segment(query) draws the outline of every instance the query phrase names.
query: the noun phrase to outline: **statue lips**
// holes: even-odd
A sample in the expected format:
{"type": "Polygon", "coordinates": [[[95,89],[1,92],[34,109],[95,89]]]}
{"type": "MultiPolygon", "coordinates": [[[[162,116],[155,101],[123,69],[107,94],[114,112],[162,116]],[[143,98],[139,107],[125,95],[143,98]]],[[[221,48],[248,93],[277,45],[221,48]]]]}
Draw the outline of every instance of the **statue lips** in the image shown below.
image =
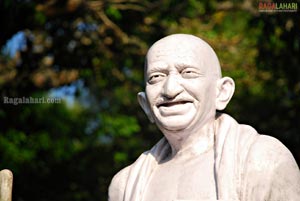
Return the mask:
{"type": "Polygon", "coordinates": [[[192,101],[188,100],[176,100],[174,101],[164,101],[158,104],[157,105],[158,108],[162,116],[180,115],[182,115],[184,114],[189,110],[192,105],[192,101]]]}

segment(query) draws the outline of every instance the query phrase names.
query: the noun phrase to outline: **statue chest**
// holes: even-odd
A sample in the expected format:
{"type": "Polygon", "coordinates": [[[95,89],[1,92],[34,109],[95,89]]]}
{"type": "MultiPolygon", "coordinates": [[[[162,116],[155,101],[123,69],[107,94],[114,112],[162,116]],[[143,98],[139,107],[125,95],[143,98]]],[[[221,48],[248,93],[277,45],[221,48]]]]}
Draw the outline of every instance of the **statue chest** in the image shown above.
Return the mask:
{"type": "Polygon", "coordinates": [[[214,169],[214,160],[213,149],[207,152],[196,156],[187,156],[174,160],[173,159],[165,163],[159,164],[151,176],[150,180],[146,189],[143,201],[162,201],[185,200],[216,200],[216,191],[214,169]]]}

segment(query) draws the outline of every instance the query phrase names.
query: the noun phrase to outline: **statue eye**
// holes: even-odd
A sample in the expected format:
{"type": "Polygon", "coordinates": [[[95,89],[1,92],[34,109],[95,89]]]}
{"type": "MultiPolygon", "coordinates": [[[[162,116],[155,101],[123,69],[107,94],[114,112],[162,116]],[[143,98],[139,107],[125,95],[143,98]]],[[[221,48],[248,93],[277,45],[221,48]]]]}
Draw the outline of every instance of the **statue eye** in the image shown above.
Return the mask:
{"type": "Polygon", "coordinates": [[[150,84],[154,84],[162,80],[165,76],[165,74],[161,73],[157,73],[150,75],[150,76],[148,80],[149,85],[150,84]]]}
{"type": "Polygon", "coordinates": [[[183,78],[187,78],[187,79],[191,78],[195,78],[199,76],[199,73],[194,70],[190,69],[186,69],[182,71],[181,74],[183,78]]]}

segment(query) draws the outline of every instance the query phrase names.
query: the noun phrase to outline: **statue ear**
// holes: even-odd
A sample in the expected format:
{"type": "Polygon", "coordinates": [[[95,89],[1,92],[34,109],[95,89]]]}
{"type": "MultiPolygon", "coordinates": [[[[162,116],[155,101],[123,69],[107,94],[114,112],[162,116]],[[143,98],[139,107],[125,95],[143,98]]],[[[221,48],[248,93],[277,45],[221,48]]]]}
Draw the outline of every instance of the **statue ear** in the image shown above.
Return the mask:
{"type": "Polygon", "coordinates": [[[235,84],[232,78],[228,77],[223,77],[217,81],[217,89],[216,104],[216,108],[217,110],[221,110],[225,109],[230,100],[233,95],[235,88],[235,84]]]}
{"type": "Polygon", "coordinates": [[[137,98],[140,105],[144,111],[151,123],[154,123],[154,119],[152,115],[150,107],[147,100],[145,92],[140,92],[137,94],[137,98]]]}

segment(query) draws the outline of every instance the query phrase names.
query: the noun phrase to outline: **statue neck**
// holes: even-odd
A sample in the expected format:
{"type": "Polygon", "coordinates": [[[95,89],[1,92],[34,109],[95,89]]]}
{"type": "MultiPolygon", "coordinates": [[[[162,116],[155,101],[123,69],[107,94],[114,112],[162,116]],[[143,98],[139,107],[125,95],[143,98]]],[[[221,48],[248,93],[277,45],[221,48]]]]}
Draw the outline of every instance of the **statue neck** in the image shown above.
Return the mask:
{"type": "Polygon", "coordinates": [[[214,122],[215,120],[213,119],[200,128],[192,132],[183,130],[184,131],[163,131],[164,135],[168,141],[171,147],[172,151],[171,158],[178,157],[184,153],[199,154],[206,152],[208,150],[213,147],[214,141],[214,122]]]}

